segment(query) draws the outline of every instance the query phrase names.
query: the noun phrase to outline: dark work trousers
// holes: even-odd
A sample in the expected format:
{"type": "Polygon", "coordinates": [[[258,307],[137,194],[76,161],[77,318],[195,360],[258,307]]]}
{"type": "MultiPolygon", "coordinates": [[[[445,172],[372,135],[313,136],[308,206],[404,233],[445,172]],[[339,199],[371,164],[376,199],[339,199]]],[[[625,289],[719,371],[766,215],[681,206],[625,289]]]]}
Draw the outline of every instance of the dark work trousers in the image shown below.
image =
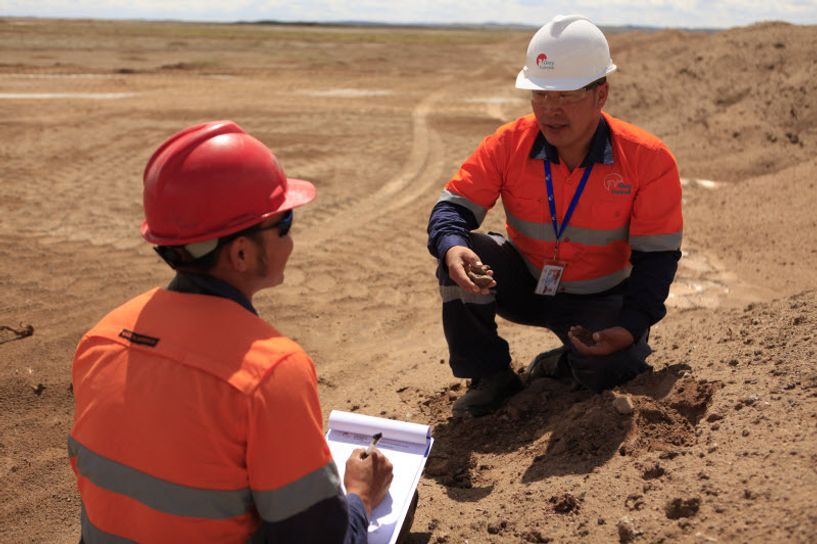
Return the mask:
{"type": "Polygon", "coordinates": [[[592,332],[615,326],[623,301],[623,294],[620,289],[597,295],[577,295],[561,293],[554,296],[537,295],[533,292],[538,279],[532,276],[518,252],[503,236],[495,233],[485,234],[473,232],[470,236],[470,246],[483,263],[491,267],[497,284],[490,295],[471,294],[461,289],[449,277],[443,263],[438,267],[437,276],[441,287],[443,328],[449,348],[450,363],[454,376],[464,378],[480,378],[508,368],[511,361],[508,343],[498,335],[495,319],[496,314],[514,323],[543,327],[555,333],[568,349],[567,362],[574,379],[583,386],[597,392],[623,383],[649,368],[644,359],[652,352],[647,343],[647,333],[627,349],[605,356],[585,356],[577,352],[567,336],[569,327],[580,324],[592,332]]]}

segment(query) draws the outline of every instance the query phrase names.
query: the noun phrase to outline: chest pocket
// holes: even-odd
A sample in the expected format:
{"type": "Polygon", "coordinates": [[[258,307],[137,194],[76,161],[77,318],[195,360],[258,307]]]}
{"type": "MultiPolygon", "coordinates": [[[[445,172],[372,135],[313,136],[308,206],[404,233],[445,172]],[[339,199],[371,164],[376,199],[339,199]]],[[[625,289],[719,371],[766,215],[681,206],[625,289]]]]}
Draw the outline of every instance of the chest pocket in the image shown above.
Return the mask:
{"type": "Polygon", "coordinates": [[[592,211],[594,225],[598,228],[611,228],[620,227],[628,224],[632,210],[633,202],[636,190],[635,184],[626,180],[618,172],[611,172],[604,176],[599,187],[595,187],[592,211]]]}

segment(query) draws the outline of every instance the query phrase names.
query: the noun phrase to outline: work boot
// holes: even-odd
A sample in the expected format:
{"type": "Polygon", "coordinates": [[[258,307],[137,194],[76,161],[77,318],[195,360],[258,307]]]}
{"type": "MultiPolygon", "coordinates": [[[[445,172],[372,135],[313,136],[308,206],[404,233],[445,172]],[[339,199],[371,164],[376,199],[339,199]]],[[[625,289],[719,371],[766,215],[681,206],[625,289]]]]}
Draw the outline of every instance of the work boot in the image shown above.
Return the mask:
{"type": "Polygon", "coordinates": [[[490,414],[500,407],[505,401],[523,388],[520,378],[511,368],[507,369],[486,377],[472,379],[469,389],[464,396],[454,402],[452,406],[452,412],[454,416],[461,416],[469,413],[475,417],[479,417],[490,414]]]}
{"type": "Polygon", "coordinates": [[[560,380],[572,376],[567,360],[568,349],[563,346],[558,348],[554,349],[538,354],[528,366],[525,373],[525,379],[526,383],[545,377],[560,380]]]}

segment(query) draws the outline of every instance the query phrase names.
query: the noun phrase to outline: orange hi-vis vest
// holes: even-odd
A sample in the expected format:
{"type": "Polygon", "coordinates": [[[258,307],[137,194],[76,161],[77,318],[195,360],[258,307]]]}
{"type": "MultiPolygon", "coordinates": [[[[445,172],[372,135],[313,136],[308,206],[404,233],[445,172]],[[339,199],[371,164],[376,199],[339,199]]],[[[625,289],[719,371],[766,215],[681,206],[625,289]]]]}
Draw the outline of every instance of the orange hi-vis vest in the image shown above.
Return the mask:
{"type": "Polygon", "coordinates": [[[282,521],[340,493],[338,474],[324,437],[314,364],[297,344],[238,304],[225,298],[154,289],[115,309],[81,339],[74,358],[72,377],[76,414],[69,442],[69,452],[82,500],[82,530],[84,542],[246,542],[261,527],[261,521],[282,521]]]}
{"type": "MultiPolygon", "coordinates": [[[[658,138],[639,128],[602,113],[609,127],[613,154],[613,163],[595,163],[574,213],[559,243],[558,260],[566,264],[559,291],[577,294],[591,294],[610,289],[629,277],[631,267],[629,261],[631,250],[646,251],[679,250],[682,238],[681,185],[676,161],[667,147],[658,138]]],[[[535,116],[530,114],[502,126],[493,134],[487,137],[446,186],[439,200],[455,203],[470,210],[480,225],[488,210],[501,198],[506,216],[506,227],[510,240],[520,252],[532,274],[538,277],[545,262],[554,258],[556,238],[550,216],[543,160],[530,158],[530,154],[539,132],[535,116]]],[[[560,226],[585,169],[576,167],[571,173],[562,161],[551,164],[557,220],[560,226]]]]}

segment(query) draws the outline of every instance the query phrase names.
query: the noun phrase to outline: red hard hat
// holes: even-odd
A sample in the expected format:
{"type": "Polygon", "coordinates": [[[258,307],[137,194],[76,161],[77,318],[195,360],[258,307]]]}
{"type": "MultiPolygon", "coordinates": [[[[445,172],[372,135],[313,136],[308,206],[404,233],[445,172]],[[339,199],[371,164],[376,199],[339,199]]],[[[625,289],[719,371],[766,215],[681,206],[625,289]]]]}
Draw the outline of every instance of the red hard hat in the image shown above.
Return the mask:
{"type": "Polygon", "coordinates": [[[275,214],[295,208],[314,200],[316,189],[309,181],[287,178],[273,153],[262,143],[248,134],[233,121],[215,121],[192,126],[173,135],[162,144],[151,157],[145,168],[143,196],[145,219],[140,231],[147,242],[168,246],[185,245],[219,238],[252,226],[275,214]]]}

